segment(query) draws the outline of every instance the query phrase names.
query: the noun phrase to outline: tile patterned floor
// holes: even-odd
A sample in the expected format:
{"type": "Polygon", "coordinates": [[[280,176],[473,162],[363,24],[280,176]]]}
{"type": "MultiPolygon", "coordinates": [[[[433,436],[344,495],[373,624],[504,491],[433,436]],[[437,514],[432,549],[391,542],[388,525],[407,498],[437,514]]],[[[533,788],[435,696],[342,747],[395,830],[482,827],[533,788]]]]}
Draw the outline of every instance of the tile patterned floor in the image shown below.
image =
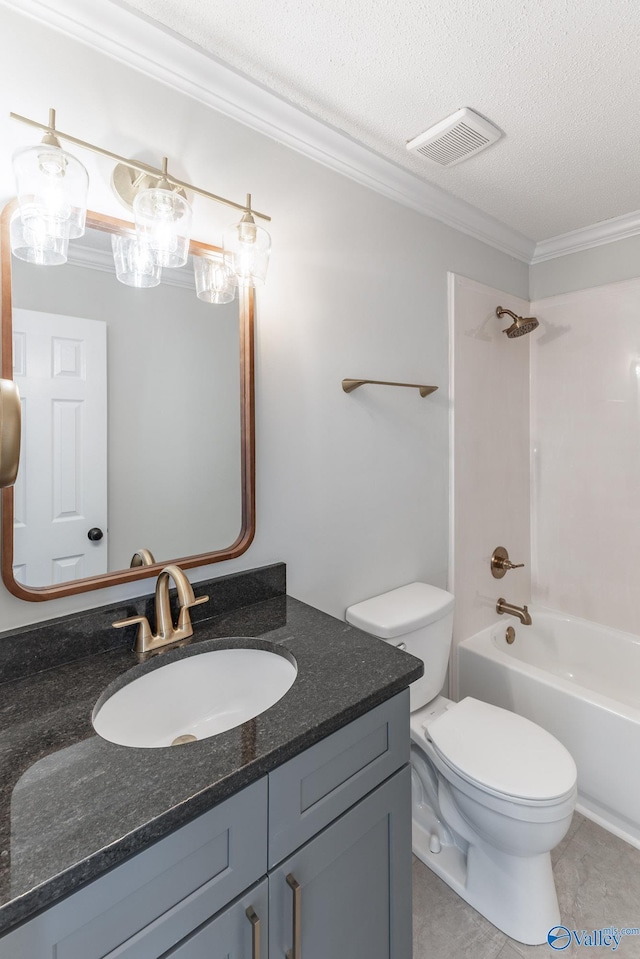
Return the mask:
{"type": "MultiPolygon", "coordinates": [[[[634,848],[576,813],[567,836],[552,854],[562,922],[570,929],[591,930],[609,926],[640,927],[640,850],[634,848]]],[[[574,944],[559,953],[547,945],[527,946],[510,939],[463,901],[441,880],[418,860],[414,858],[413,869],[414,959],[552,959],[559,956],[592,959],[611,956],[615,959],[640,959],[640,936],[623,937],[616,951],[604,946],[585,947],[574,944]]]]}

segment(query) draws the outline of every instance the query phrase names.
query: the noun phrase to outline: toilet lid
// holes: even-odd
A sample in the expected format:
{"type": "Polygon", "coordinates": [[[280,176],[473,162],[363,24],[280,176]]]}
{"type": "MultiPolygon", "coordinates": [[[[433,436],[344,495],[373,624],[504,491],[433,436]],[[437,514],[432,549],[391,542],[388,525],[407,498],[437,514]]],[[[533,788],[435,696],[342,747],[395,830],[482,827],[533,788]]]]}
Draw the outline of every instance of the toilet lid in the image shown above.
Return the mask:
{"type": "Polygon", "coordinates": [[[573,759],[565,747],[547,731],[525,718],[502,708],[467,697],[459,703],[454,704],[425,727],[425,732],[444,761],[464,778],[498,793],[524,800],[543,801],[562,797],[573,790],[576,784],[577,772],[573,759]]]}

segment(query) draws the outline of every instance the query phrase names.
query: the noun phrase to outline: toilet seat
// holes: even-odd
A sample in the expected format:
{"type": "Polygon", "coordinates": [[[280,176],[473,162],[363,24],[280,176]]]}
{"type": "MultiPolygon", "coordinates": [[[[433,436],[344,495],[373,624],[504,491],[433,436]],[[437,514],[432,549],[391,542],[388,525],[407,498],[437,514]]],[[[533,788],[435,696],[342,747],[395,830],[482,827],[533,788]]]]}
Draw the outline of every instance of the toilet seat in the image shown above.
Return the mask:
{"type": "Polygon", "coordinates": [[[451,703],[439,715],[423,724],[424,735],[442,763],[458,777],[485,793],[519,804],[541,806],[558,804],[575,795],[577,772],[573,758],[563,745],[548,732],[525,718],[502,708],[468,697],[459,703],[451,703]]]}

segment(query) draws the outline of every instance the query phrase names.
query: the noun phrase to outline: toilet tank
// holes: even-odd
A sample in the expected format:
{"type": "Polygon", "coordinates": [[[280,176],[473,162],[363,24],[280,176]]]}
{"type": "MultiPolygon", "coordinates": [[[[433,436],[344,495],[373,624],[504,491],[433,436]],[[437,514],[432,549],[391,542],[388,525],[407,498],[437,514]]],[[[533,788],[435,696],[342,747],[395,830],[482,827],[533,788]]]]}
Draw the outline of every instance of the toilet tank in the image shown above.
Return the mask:
{"type": "Polygon", "coordinates": [[[347,622],[396,646],[401,646],[424,662],[424,676],[410,685],[411,711],[419,708],[435,698],[440,692],[445,679],[452,636],[454,598],[451,593],[426,583],[415,582],[379,595],[349,607],[346,612],[347,622]]]}

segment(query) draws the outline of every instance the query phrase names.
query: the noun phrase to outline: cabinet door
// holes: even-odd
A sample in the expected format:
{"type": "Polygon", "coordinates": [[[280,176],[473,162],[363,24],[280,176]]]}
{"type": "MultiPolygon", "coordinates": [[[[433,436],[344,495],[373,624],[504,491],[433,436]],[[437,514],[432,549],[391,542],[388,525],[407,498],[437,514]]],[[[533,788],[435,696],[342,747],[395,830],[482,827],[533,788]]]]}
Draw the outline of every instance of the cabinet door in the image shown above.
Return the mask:
{"type": "Polygon", "coordinates": [[[280,959],[288,954],[291,959],[411,959],[412,946],[411,923],[411,800],[409,767],[404,767],[274,870],[269,877],[270,922],[269,959],[280,959]]]}
{"type": "Polygon", "coordinates": [[[268,949],[268,881],[264,879],[252,889],[170,951],[163,955],[163,959],[267,959],[268,949]]]}

